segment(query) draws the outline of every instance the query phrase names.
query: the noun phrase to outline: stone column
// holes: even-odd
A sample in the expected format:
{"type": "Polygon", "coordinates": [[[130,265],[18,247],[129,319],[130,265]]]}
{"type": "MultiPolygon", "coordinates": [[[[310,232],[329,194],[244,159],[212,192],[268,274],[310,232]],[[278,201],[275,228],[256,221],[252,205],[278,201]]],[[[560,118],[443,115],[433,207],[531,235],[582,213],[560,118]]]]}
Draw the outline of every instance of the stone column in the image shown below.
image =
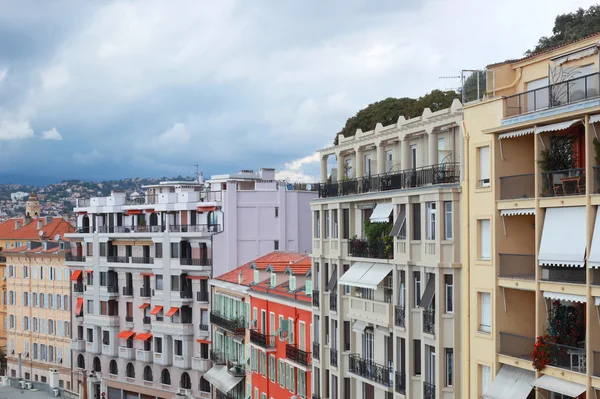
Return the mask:
{"type": "Polygon", "coordinates": [[[337,159],[337,181],[342,181],[345,177],[345,171],[344,164],[345,166],[344,157],[339,151],[336,155],[337,159]]]}
{"type": "Polygon", "coordinates": [[[410,167],[410,142],[407,140],[403,140],[400,142],[401,148],[401,169],[404,170],[408,170],[410,167]]]}
{"type": "Polygon", "coordinates": [[[355,150],[355,177],[357,178],[361,178],[364,176],[363,165],[363,153],[359,146],[355,150]]]}
{"type": "Polygon", "coordinates": [[[376,149],[377,155],[377,169],[376,173],[379,174],[383,174],[387,172],[386,168],[385,149],[385,142],[381,142],[377,144],[377,151],[376,149]]]}
{"type": "Polygon", "coordinates": [[[322,183],[326,183],[327,181],[327,165],[328,155],[325,155],[321,157],[320,164],[320,182],[322,183]]]}
{"type": "Polygon", "coordinates": [[[429,146],[428,159],[429,165],[435,165],[438,163],[437,154],[437,139],[436,135],[429,131],[428,136],[428,148],[429,146]]]}

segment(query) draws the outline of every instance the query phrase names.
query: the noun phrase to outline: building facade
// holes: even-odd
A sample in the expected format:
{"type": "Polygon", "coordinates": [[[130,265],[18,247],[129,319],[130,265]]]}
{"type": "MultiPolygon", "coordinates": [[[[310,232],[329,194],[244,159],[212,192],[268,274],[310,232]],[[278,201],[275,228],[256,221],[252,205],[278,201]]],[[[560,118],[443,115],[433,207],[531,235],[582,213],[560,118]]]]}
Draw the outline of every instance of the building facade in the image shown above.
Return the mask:
{"type": "Polygon", "coordinates": [[[459,236],[460,205],[460,185],[463,149],[461,127],[463,114],[461,102],[455,101],[450,108],[436,112],[425,109],[421,117],[408,120],[400,117],[397,123],[384,127],[379,123],[372,132],[357,131],[355,136],[340,139],[338,145],[321,150],[321,181],[318,199],[312,202],[313,235],[312,270],[314,329],[312,354],[314,398],[464,398],[456,373],[461,364],[459,328],[461,313],[456,292],[460,292],[461,272],[459,236]],[[327,161],[334,154],[337,168],[329,173],[327,161]]]}
{"type": "Polygon", "coordinates": [[[487,66],[489,98],[465,105],[465,140],[468,162],[467,174],[463,184],[463,240],[463,305],[470,310],[463,319],[463,345],[468,367],[463,374],[463,386],[468,397],[523,398],[536,396],[545,398],[596,397],[600,386],[600,349],[598,317],[599,291],[597,270],[600,247],[598,177],[600,155],[597,132],[600,116],[599,57],[597,45],[600,34],[522,59],[487,66]]]}

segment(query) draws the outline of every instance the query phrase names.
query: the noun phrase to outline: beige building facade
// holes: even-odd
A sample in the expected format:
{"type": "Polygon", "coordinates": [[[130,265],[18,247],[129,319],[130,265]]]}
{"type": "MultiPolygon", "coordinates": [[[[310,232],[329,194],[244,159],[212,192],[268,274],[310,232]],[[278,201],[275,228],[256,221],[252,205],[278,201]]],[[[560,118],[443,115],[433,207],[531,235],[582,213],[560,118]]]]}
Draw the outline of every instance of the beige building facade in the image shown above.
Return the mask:
{"type": "Polygon", "coordinates": [[[462,383],[464,398],[594,398],[600,388],[600,333],[598,306],[600,302],[600,275],[598,268],[600,249],[600,144],[597,140],[600,116],[600,94],[597,45],[600,35],[595,36],[519,60],[492,65],[487,68],[487,99],[464,105],[464,137],[466,160],[466,174],[462,186],[463,281],[462,302],[465,310],[462,324],[464,364],[462,383]],[[548,354],[545,359],[534,350],[537,341],[541,351],[548,354]]]}

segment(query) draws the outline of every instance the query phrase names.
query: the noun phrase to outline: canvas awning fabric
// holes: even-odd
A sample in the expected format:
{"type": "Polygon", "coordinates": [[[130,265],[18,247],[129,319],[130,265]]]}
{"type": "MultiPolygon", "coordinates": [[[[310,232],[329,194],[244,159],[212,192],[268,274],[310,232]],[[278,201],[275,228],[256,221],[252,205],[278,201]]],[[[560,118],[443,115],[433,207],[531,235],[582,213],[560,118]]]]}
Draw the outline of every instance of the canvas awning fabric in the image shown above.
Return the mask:
{"type": "Polygon", "coordinates": [[[82,273],[82,271],[80,270],[75,270],[72,274],[70,278],[71,281],[76,281],[81,277],[82,273]]]}
{"type": "Polygon", "coordinates": [[[215,365],[204,374],[203,378],[220,391],[224,393],[228,393],[230,391],[239,383],[240,383],[243,377],[235,377],[229,373],[225,365],[215,365]]]}
{"type": "Polygon", "coordinates": [[[377,287],[383,280],[393,269],[392,265],[386,264],[381,264],[375,263],[361,278],[357,283],[359,287],[370,289],[377,289],[377,287]]]}
{"type": "Polygon", "coordinates": [[[599,306],[600,304],[600,297],[594,297],[594,302],[595,306],[599,306]]]}
{"type": "Polygon", "coordinates": [[[205,212],[214,211],[218,208],[215,206],[199,206],[197,209],[198,212],[205,212]]]}
{"type": "Polygon", "coordinates": [[[143,309],[142,310],[147,308],[151,305],[148,303],[143,303],[140,307],[139,305],[139,309],[143,309]]]}
{"type": "Polygon", "coordinates": [[[132,209],[126,211],[127,216],[128,215],[135,215],[140,214],[143,212],[140,210],[130,210],[132,209]]]}
{"type": "Polygon", "coordinates": [[[92,274],[93,273],[93,269],[92,269],[85,270],[85,273],[92,274]]]}
{"type": "Polygon", "coordinates": [[[155,306],[150,313],[152,315],[157,315],[163,308],[163,306],[155,306]]]}
{"type": "Polygon", "coordinates": [[[501,210],[500,215],[503,216],[512,216],[531,215],[535,215],[535,209],[533,208],[526,208],[524,209],[517,209],[505,210],[501,210]]]}
{"type": "Polygon", "coordinates": [[[487,390],[483,397],[485,399],[526,399],[533,388],[532,384],[535,380],[535,373],[529,370],[522,369],[508,365],[503,365],[487,390]]]}
{"type": "Polygon", "coordinates": [[[569,294],[563,293],[559,293],[547,291],[543,291],[543,297],[546,299],[558,300],[563,301],[577,303],[586,303],[587,298],[582,295],[569,294]]]}
{"type": "Polygon", "coordinates": [[[542,377],[538,379],[533,382],[533,386],[544,389],[549,391],[572,397],[577,397],[586,391],[586,386],[547,375],[543,375],[542,377]]]}
{"type": "Polygon", "coordinates": [[[435,283],[434,278],[430,278],[428,282],[418,307],[424,308],[426,309],[430,307],[431,303],[432,303],[435,292],[435,283]]]}
{"type": "Polygon", "coordinates": [[[366,328],[368,327],[368,323],[358,320],[357,320],[353,323],[352,327],[352,330],[355,332],[359,333],[363,333],[366,328]]]}
{"type": "Polygon", "coordinates": [[[589,122],[590,124],[600,122],[600,114],[598,114],[590,116],[589,122]]]}
{"type": "Polygon", "coordinates": [[[593,236],[591,246],[590,253],[587,260],[588,267],[596,268],[600,267],[600,212],[596,212],[596,217],[593,236]]]}
{"type": "Polygon", "coordinates": [[[336,286],[337,284],[337,265],[335,265],[330,279],[327,285],[327,290],[331,293],[336,286]]]}
{"type": "Polygon", "coordinates": [[[406,209],[401,207],[397,218],[394,224],[390,233],[390,236],[394,237],[399,235],[402,228],[406,222],[406,209]]]}
{"type": "Polygon", "coordinates": [[[574,207],[547,208],[545,216],[540,247],[538,259],[540,265],[549,266],[584,267],[585,263],[586,235],[586,210],[584,206],[574,207]]]}
{"type": "Polygon", "coordinates": [[[143,341],[147,341],[148,339],[152,338],[152,334],[150,333],[139,333],[141,334],[137,334],[134,339],[143,341]]]}
{"type": "Polygon", "coordinates": [[[534,130],[533,126],[528,128],[522,129],[505,133],[503,133],[498,136],[498,140],[523,136],[534,133],[533,132],[534,130]]]}
{"type": "Polygon", "coordinates": [[[198,339],[197,338],[197,342],[203,344],[210,344],[211,342],[210,340],[198,339]]]}
{"type": "Polygon", "coordinates": [[[373,263],[355,262],[345,274],[339,279],[339,283],[345,285],[351,286],[362,287],[358,283],[363,276],[373,265],[373,263]]]}
{"type": "Polygon", "coordinates": [[[135,333],[134,331],[124,330],[125,331],[121,331],[118,335],[117,333],[117,338],[124,339],[130,339],[133,335],[134,337],[135,333]]]}
{"type": "Polygon", "coordinates": [[[179,308],[177,307],[171,307],[169,311],[165,314],[165,316],[170,317],[174,316],[179,310],[179,308]]]}
{"type": "Polygon", "coordinates": [[[557,123],[543,126],[538,126],[536,129],[536,134],[545,133],[543,132],[559,131],[567,129],[572,126],[583,121],[582,119],[573,119],[575,120],[571,120],[557,123]]]}
{"type": "Polygon", "coordinates": [[[77,303],[75,309],[75,315],[78,316],[82,314],[83,308],[83,298],[77,298],[77,303]]]}
{"type": "Polygon", "coordinates": [[[154,276],[154,273],[140,273],[140,276],[150,276],[150,277],[154,276]]]}
{"type": "Polygon", "coordinates": [[[185,277],[190,280],[208,280],[208,276],[189,276],[189,275],[185,277]]]}
{"type": "Polygon", "coordinates": [[[384,223],[389,221],[389,217],[393,210],[393,203],[381,203],[376,205],[370,217],[370,222],[375,223],[384,223]]]}

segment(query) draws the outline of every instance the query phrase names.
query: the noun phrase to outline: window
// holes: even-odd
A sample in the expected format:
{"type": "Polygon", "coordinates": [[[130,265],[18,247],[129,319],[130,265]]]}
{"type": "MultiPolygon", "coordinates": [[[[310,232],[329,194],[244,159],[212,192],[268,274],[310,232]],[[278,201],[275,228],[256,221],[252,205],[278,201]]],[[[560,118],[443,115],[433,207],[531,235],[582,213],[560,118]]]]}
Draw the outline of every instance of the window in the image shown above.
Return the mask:
{"type": "Polygon", "coordinates": [[[156,337],[155,336],[154,345],[154,352],[158,353],[162,353],[162,338],[156,337]]]}
{"type": "MultiPolygon", "coordinates": [[[[94,312],[94,304],[93,300],[87,300],[87,313],[89,314],[93,314],[94,312]]],[[[43,294],[40,294],[41,302],[43,302],[43,294]]]]}
{"type": "Polygon", "coordinates": [[[251,367],[253,372],[258,372],[258,351],[256,348],[252,347],[251,352],[251,367]]]}
{"type": "Polygon", "coordinates": [[[292,345],[294,344],[294,330],[295,332],[294,325],[294,320],[293,318],[289,318],[288,321],[288,343],[292,345]]]}
{"type": "Polygon", "coordinates": [[[291,392],[295,392],[295,369],[294,367],[290,365],[286,365],[286,385],[287,389],[291,392]]]}
{"type": "Polygon", "coordinates": [[[335,209],[331,211],[332,213],[332,224],[333,222],[332,229],[333,227],[332,235],[334,239],[340,238],[339,237],[339,228],[338,215],[338,211],[339,210],[335,209]]]}
{"type": "Polygon", "coordinates": [[[410,145],[410,165],[411,169],[416,169],[417,165],[417,145],[413,144],[414,145],[410,145]]]}
{"type": "Polygon", "coordinates": [[[156,275],[155,278],[155,289],[158,290],[163,290],[163,275],[156,275]]]}
{"type": "Polygon", "coordinates": [[[289,290],[291,291],[295,291],[296,289],[296,277],[294,276],[290,276],[289,279],[289,290]]]}
{"type": "Polygon", "coordinates": [[[178,258],[179,256],[179,244],[177,243],[171,243],[170,246],[171,254],[171,258],[174,259],[178,258]]]}
{"type": "Polygon", "coordinates": [[[482,395],[486,393],[489,388],[491,381],[491,366],[482,365],[480,366],[481,382],[481,393],[482,395]]]}
{"type": "Polygon", "coordinates": [[[414,340],[414,374],[417,375],[421,375],[421,340],[414,340]]]}
{"type": "Polygon", "coordinates": [[[350,226],[349,209],[342,209],[342,219],[343,227],[342,238],[347,240],[350,236],[350,226]]]}
{"type": "Polygon", "coordinates": [[[426,205],[427,210],[426,219],[426,234],[427,240],[435,240],[436,218],[436,202],[427,202],[426,205]]]}
{"type": "Polygon", "coordinates": [[[364,156],[364,176],[370,176],[372,172],[371,154],[367,154],[365,155],[364,156]]]}
{"type": "Polygon", "coordinates": [[[278,382],[281,387],[285,386],[285,380],[286,376],[285,371],[285,364],[282,360],[278,359],[278,366],[279,370],[278,377],[278,382]]]}
{"type": "Polygon", "coordinates": [[[276,273],[272,272],[270,278],[270,283],[271,287],[276,287],[277,283],[276,282],[276,273]]]}
{"type": "Polygon", "coordinates": [[[279,207],[275,207],[275,218],[278,218],[279,216],[279,207]]]}
{"type": "Polygon", "coordinates": [[[447,387],[453,387],[454,373],[453,348],[446,348],[445,351],[445,357],[446,379],[445,383],[447,387]]]}
{"type": "Polygon", "coordinates": [[[486,292],[480,292],[479,295],[480,316],[479,329],[480,332],[489,333],[491,332],[491,318],[492,320],[491,314],[492,310],[491,309],[491,294],[486,292]]]}
{"type": "Polygon", "coordinates": [[[260,353],[260,371],[262,376],[265,377],[266,377],[266,367],[267,369],[266,360],[266,353],[262,351],[260,353]]]}
{"type": "Polygon", "coordinates": [[[490,161],[489,146],[483,146],[478,148],[479,168],[479,178],[478,176],[479,187],[490,187],[490,161]]]}
{"type": "Polygon", "coordinates": [[[324,213],[325,233],[324,238],[326,239],[330,238],[330,212],[329,210],[325,210],[324,213]]]}
{"type": "Polygon", "coordinates": [[[314,214],[314,238],[320,238],[320,211],[315,211],[314,214]]]}
{"type": "Polygon", "coordinates": [[[279,315],[279,335],[280,341],[283,341],[284,337],[284,330],[282,324],[283,326],[283,316],[281,315],[279,315]]]}
{"type": "Polygon", "coordinates": [[[100,286],[107,286],[107,272],[100,272],[100,286]]]}
{"type": "Polygon", "coordinates": [[[174,291],[180,291],[180,277],[177,275],[172,275],[171,278],[171,290],[174,291]]]}
{"type": "Polygon", "coordinates": [[[29,270],[28,266],[23,266],[23,278],[28,278],[29,276],[29,270]]]}
{"type": "Polygon", "coordinates": [[[365,330],[363,336],[363,358],[370,361],[373,361],[374,353],[374,337],[373,332],[369,330],[365,330]]]}
{"type": "Polygon", "coordinates": [[[259,282],[259,272],[258,270],[254,270],[254,279],[253,279],[255,284],[258,284],[259,282]]]}
{"type": "Polygon", "coordinates": [[[451,201],[444,201],[444,240],[453,240],[453,205],[451,201]]]}
{"type": "Polygon", "coordinates": [[[489,219],[479,220],[480,246],[479,250],[480,254],[480,259],[487,260],[491,259],[491,246],[490,223],[489,219]]]}
{"type": "Polygon", "coordinates": [[[413,204],[412,221],[412,239],[416,241],[422,240],[421,239],[421,204],[419,203],[415,203],[417,204],[413,204]]]}
{"type": "Polygon", "coordinates": [[[88,342],[92,342],[94,341],[93,337],[94,339],[93,329],[89,329],[88,327],[87,332],[87,337],[86,341],[88,342]]]}
{"type": "Polygon", "coordinates": [[[274,250],[277,251],[279,250],[279,240],[274,240],[274,250]]]}
{"type": "Polygon", "coordinates": [[[305,372],[299,369],[297,371],[298,375],[297,382],[298,386],[297,387],[297,392],[300,397],[305,397],[306,395],[306,376],[305,372]]]}
{"type": "Polygon", "coordinates": [[[276,366],[276,359],[274,355],[269,355],[269,371],[268,369],[269,375],[269,379],[273,382],[277,381],[276,380],[276,375],[277,371],[276,366]]]}
{"type": "Polygon", "coordinates": [[[174,354],[177,356],[182,356],[183,354],[183,342],[180,340],[174,340],[174,354]]]}
{"type": "Polygon", "coordinates": [[[453,276],[448,274],[444,275],[445,285],[445,309],[446,313],[453,313],[453,276]]]}
{"type": "Polygon", "coordinates": [[[414,292],[414,296],[413,303],[414,307],[418,307],[420,302],[421,294],[421,287],[420,272],[413,272],[414,292]]]}
{"type": "Polygon", "coordinates": [[[392,165],[393,159],[393,157],[392,150],[387,150],[386,153],[385,157],[386,165],[386,172],[388,173],[391,171],[393,164],[392,165]]]}

